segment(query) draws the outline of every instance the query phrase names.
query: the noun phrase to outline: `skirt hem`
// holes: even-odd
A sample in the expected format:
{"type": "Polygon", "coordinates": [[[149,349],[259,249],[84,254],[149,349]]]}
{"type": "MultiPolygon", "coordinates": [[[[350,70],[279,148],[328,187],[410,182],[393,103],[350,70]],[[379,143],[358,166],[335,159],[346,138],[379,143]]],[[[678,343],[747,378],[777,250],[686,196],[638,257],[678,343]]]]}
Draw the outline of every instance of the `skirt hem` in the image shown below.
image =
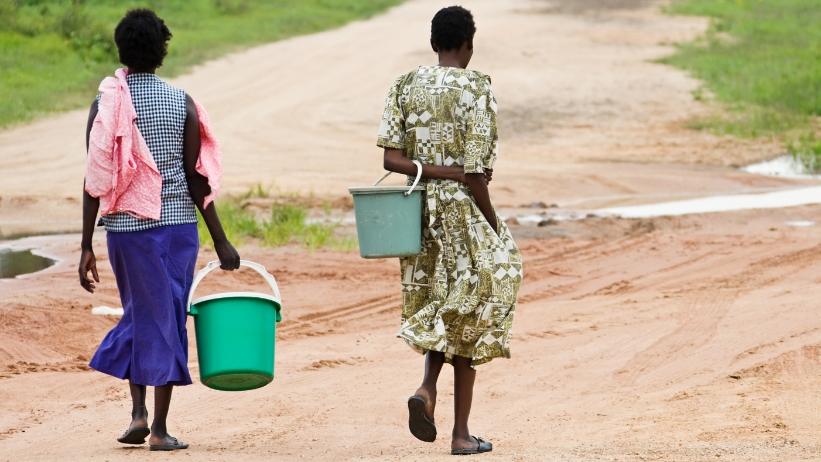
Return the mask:
{"type": "Polygon", "coordinates": [[[96,367],[89,363],[89,367],[94,370],[116,378],[122,380],[127,380],[137,385],[142,385],[147,386],[158,387],[167,385],[180,386],[185,386],[193,384],[193,381],[179,380],[173,381],[168,381],[164,383],[141,383],[137,381],[132,380],[127,374],[120,374],[105,370],[101,367],[96,367]]]}

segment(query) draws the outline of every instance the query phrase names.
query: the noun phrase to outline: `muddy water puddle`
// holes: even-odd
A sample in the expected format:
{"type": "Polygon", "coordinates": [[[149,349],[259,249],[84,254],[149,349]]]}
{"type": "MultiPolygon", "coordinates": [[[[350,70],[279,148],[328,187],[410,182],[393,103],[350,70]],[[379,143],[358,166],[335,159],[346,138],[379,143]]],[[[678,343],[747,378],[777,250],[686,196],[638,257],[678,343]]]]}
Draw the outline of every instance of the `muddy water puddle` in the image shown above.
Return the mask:
{"type": "Polygon", "coordinates": [[[0,279],[11,278],[21,275],[37,272],[48,268],[56,263],[56,260],[48,258],[32,253],[31,249],[22,250],[8,249],[0,249],[0,279]]]}
{"type": "MultiPolygon", "coordinates": [[[[612,207],[589,210],[570,210],[538,203],[542,209],[554,208],[554,210],[543,210],[537,213],[524,213],[520,210],[510,210],[502,212],[503,219],[516,218],[514,223],[526,226],[546,226],[556,222],[581,220],[594,217],[609,217],[633,219],[650,218],[756,209],[767,209],[786,208],[807,205],[821,204],[821,186],[795,186],[766,191],[732,193],[631,206],[612,207]]],[[[821,174],[807,170],[804,165],[789,154],[777,158],[743,167],[739,169],[750,174],[779,177],[817,180],[821,179],[821,174]]],[[[815,221],[793,221],[785,223],[790,226],[804,227],[815,225],[815,221]]]]}
{"type": "Polygon", "coordinates": [[[741,168],[742,171],[749,173],[768,176],[773,176],[791,178],[821,178],[818,173],[808,170],[806,166],[791,155],[785,155],[773,159],[749,165],[741,168]]]}

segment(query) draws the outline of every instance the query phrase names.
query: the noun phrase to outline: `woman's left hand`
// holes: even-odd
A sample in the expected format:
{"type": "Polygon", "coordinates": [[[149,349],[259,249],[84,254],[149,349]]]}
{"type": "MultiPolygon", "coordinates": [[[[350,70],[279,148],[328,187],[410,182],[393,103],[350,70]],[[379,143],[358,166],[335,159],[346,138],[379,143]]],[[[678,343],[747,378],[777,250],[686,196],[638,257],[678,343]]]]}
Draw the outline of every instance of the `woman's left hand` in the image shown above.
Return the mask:
{"type": "Polygon", "coordinates": [[[240,264],[240,256],[237,250],[226,240],[214,241],[214,248],[221,263],[220,269],[231,271],[239,268],[240,264]]]}
{"type": "Polygon", "coordinates": [[[80,263],[78,269],[80,283],[83,288],[93,294],[95,287],[94,282],[98,283],[100,282],[96,266],[96,258],[93,251],[91,248],[82,250],[80,263]],[[93,280],[87,276],[89,271],[92,273],[93,280]]]}

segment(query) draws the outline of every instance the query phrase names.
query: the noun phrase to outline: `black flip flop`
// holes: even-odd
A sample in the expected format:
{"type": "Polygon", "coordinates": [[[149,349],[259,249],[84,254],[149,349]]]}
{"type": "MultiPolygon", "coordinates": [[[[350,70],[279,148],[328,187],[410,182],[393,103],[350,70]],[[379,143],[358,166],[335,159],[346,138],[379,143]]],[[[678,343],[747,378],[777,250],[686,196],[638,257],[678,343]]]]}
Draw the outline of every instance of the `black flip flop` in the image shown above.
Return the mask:
{"type": "Polygon", "coordinates": [[[147,437],[150,433],[150,429],[146,427],[132,427],[127,430],[123,435],[116,440],[119,442],[125,444],[132,444],[137,445],[145,443],[147,437]]]}
{"type": "Polygon", "coordinates": [[[185,449],[189,447],[189,443],[183,443],[179,442],[176,438],[172,438],[174,442],[169,444],[155,445],[150,445],[150,451],[168,451],[185,449]]]}
{"type": "Polygon", "coordinates": [[[436,438],[437,433],[434,421],[426,417],[426,404],[423,397],[415,395],[408,399],[409,419],[409,428],[411,433],[418,439],[425,442],[434,442],[436,438]]]}
{"type": "Polygon", "coordinates": [[[464,449],[452,449],[451,454],[454,455],[469,455],[488,452],[492,451],[492,444],[484,440],[483,438],[471,436],[473,439],[477,440],[478,444],[478,448],[464,449]]]}

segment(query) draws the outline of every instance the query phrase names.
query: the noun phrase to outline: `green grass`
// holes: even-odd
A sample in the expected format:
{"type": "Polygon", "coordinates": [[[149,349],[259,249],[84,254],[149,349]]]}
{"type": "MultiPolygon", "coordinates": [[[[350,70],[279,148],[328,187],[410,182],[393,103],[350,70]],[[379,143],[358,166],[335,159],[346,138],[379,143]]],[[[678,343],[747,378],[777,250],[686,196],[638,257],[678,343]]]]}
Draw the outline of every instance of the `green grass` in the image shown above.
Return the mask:
{"type": "MultiPolygon", "coordinates": [[[[260,227],[255,218],[240,207],[239,201],[230,198],[220,200],[217,204],[217,211],[224,230],[229,241],[236,245],[240,245],[249,237],[253,237],[259,234],[260,227]]],[[[202,217],[198,213],[198,227],[201,243],[208,248],[213,248],[213,241],[202,217]]]]}
{"type": "MultiPolygon", "coordinates": [[[[727,112],[694,125],[721,134],[730,134],[743,137],[774,136],[785,140],[791,152],[806,153],[819,151],[814,135],[821,112],[821,3],[817,0],[680,0],[667,9],[668,13],[705,16],[711,17],[711,24],[705,36],[691,43],[678,45],[677,54],[662,61],[690,71],[696,77],[705,81],[707,88],[716,100],[726,105],[727,112]]],[[[705,95],[700,89],[693,95],[698,99],[705,95]]]]}
{"type": "Polygon", "coordinates": [[[113,37],[114,26],[128,9],[139,7],[151,7],[163,18],[174,36],[169,43],[169,54],[158,74],[164,77],[178,75],[194,65],[242,48],[337,27],[354,20],[367,18],[403,1],[401,0],[93,0],[0,0],[0,127],[27,121],[52,112],[88,106],[94,98],[99,81],[119,67],[113,37]]]}
{"type": "MultiPolygon", "coordinates": [[[[312,251],[322,248],[347,251],[357,248],[356,240],[349,236],[343,237],[337,236],[335,232],[339,223],[308,222],[308,209],[304,206],[291,204],[271,203],[267,214],[257,214],[242,205],[247,198],[267,198],[268,194],[258,186],[252,189],[248,193],[235,197],[222,197],[217,203],[217,211],[224,230],[229,241],[236,246],[252,240],[261,246],[274,247],[293,245],[304,247],[312,251]]],[[[202,217],[198,215],[198,227],[201,244],[207,248],[213,248],[213,242],[202,217]]],[[[330,212],[326,208],[325,215],[330,212]]]]}

